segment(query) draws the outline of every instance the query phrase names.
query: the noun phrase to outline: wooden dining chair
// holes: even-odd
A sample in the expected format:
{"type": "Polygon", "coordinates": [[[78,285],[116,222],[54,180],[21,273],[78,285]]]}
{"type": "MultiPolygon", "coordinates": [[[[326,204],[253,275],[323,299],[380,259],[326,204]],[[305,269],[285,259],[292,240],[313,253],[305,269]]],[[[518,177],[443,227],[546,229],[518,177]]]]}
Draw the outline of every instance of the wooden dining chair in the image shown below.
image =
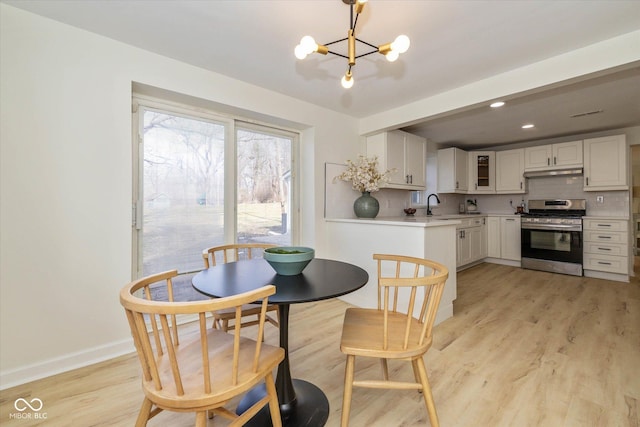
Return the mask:
{"type": "MultiPolygon", "coordinates": [[[[205,268],[209,268],[219,263],[223,263],[234,262],[243,259],[251,259],[262,255],[265,249],[276,247],[278,245],[258,243],[246,243],[242,244],[233,244],[210,247],[202,251],[205,268]]],[[[227,331],[234,326],[229,324],[235,317],[235,311],[231,310],[223,310],[212,313],[213,327],[227,331]]],[[[246,304],[242,309],[242,316],[241,327],[250,326],[258,324],[258,317],[260,313],[260,307],[254,304],[246,304]],[[254,315],[256,319],[251,319],[254,315]]],[[[275,312],[277,318],[278,308],[277,304],[270,304],[267,308],[267,312],[275,312]]],[[[268,315],[266,321],[278,327],[278,320],[268,315]]]]}
{"type": "Polygon", "coordinates": [[[268,296],[275,294],[275,287],[270,285],[238,295],[201,301],[183,302],[173,302],[172,280],[178,273],[173,270],[146,277],[132,282],[120,291],[120,302],[124,307],[142,369],[142,385],[145,396],[135,426],[146,426],[147,422],[163,410],[196,413],[196,427],[206,427],[207,416],[216,414],[232,420],[231,426],[243,425],[268,403],[273,426],[281,426],[280,411],[272,372],[284,358],[284,349],[263,343],[263,338],[268,296]],[[241,305],[260,300],[261,311],[255,340],[240,335],[240,328],[236,328],[233,334],[206,327],[206,316],[209,312],[225,309],[235,310],[237,320],[241,317],[241,305]],[[260,383],[265,383],[267,395],[239,416],[224,407],[232,398],[243,394],[260,383]],[[151,286],[167,286],[168,301],[153,301],[151,286]],[[197,315],[198,321],[193,325],[176,325],[177,315],[197,315]]]}
{"type": "Polygon", "coordinates": [[[380,388],[400,390],[415,389],[422,392],[432,427],[439,426],[436,410],[423,358],[432,343],[432,330],[438,308],[448,274],[447,268],[441,264],[425,259],[395,255],[374,254],[373,258],[377,261],[378,287],[378,309],[347,308],[344,320],[340,348],[347,357],[346,364],[341,426],[348,426],[353,387],[380,388]],[[382,365],[382,380],[355,380],[354,375],[356,356],[380,358],[382,365]],[[387,363],[389,359],[411,361],[415,382],[390,381],[387,363]]]}

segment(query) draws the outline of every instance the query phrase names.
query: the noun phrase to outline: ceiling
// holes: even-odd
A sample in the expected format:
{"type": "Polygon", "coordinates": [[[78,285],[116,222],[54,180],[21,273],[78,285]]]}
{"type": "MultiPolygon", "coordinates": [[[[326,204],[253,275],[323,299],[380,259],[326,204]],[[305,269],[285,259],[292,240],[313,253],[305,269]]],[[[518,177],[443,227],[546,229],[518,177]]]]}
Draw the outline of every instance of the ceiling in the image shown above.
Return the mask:
{"type": "MultiPolygon", "coordinates": [[[[150,51],[358,118],[382,112],[555,56],[640,29],[640,1],[533,0],[529,1],[437,0],[430,1],[370,0],[357,22],[356,37],[375,45],[391,42],[400,33],[411,38],[411,49],[392,64],[377,54],[359,58],[353,70],[355,85],[349,91],[340,87],[340,79],[347,69],[346,58],[314,54],[301,61],[294,57],[293,50],[303,35],[311,34],[320,44],[346,37],[349,26],[349,7],[340,0],[208,0],[154,0],[142,1],[118,0],[0,0],[4,3],[150,51]]],[[[500,144],[640,125],[640,64],[633,64],[632,68],[573,84],[511,97],[502,109],[475,106],[404,128],[436,142],[467,148],[493,146],[500,144]],[[534,122],[537,127],[525,132],[519,127],[526,122],[534,122]],[[569,117],[598,110],[603,113],[569,117]]],[[[346,42],[331,48],[346,54],[346,42]]],[[[367,51],[364,45],[357,43],[357,55],[367,51]]]]}

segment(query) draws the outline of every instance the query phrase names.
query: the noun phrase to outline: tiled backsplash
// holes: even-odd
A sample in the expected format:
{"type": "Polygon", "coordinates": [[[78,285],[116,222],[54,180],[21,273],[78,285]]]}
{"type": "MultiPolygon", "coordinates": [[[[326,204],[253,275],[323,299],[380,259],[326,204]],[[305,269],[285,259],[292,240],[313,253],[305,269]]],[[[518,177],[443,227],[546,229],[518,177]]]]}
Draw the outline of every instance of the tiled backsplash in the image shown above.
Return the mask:
{"type": "Polygon", "coordinates": [[[575,176],[573,177],[548,177],[532,179],[528,180],[528,190],[527,199],[550,199],[554,198],[563,199],[585,199],[587,206],[587,215],[592,216],[611,216],[628,217],[630,212],[629,202],[630,204],[629,191],[611,191],[587,192],[583,191],[583,176],[575,176]],[[598,203],[596,199],[598,195],[603,197],[603,203],[598,203]]]}
{"type": "MultiPolygon", "coordinates": [[[[445,194],[439,194],[441,203],[433,210],[434,214],[458,214],[459,204],[464,202],[468,199],[476,199],[479,212],[507,214],[514,213],[517,206],[524,200],[527,211],[528,209],[528,200],[533,199],[585,199],[587,206],[587,215],[594,216],[605,216],[628,217],[630,213],[630,198],[628,191],[611,191],[589,192],[583,191],[583,176],[574,176],[570,177],[551,177],[531,178],[527,179],[528,192],[524,194],[475,194],[471,195],[445,194]],[[603,196],[603,203],[597,203],[596,196],[603,196]]],[[[424,214],[424,209],[420,209],[417,215],[424,214]]]]}

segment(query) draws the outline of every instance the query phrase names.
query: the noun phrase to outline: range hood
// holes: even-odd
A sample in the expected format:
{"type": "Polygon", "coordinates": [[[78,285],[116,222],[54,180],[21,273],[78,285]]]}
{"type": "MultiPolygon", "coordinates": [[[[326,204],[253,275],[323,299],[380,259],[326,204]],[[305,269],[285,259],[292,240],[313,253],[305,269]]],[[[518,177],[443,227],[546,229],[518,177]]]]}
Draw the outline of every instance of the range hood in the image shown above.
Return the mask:
{"type": "Polygon", "coordinates": [[[526,172],[522,175],[526,178],[551,177],[552,176],[566,176],[583,175],[583,168],[570,168],[568,169],[547,170],[539,171],[534,171],[526,172]]]}

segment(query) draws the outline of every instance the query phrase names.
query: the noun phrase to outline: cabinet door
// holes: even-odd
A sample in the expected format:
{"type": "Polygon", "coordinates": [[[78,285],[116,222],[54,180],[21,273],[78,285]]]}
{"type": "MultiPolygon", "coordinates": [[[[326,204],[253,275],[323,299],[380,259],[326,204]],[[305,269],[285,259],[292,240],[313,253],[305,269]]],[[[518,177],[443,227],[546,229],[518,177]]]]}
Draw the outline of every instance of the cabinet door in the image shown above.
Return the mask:
{"type": "Polygon", "coordinates": [[[524,170],[524,162],[525,156],[524,149],[517,149],[513,150],[502,151],[496,153],[496,193],[525,193],[525,180],[523,176],[524,170]]]}
{"type": "Polygon", "coordinates": [[[525,148],[525,171],[531,171],[547,169],[551,166],[552,149],[552,145],[542,145],[544,146],[528,147],[525,148]]]}
{"type": "Polygon", "coordinates": [[[575,141],[557,144],[553,144],[552,165],[556,167],[581,167],[583,164],[583,140],[575,141]]]}
{"type": "Polygon", "coordinates": [[[627,148],[625,135],[618,135],[584,140],[584,191],[623,190],[628,190],[627,171],[627,148]]]}
{"type": "Polygon", "coordinates": [[[437,157],[437,174],[438,180],[437,187],[439,193],[466,193],[468,186],[468,159],[467,152],[452,146],[451,148],[442,149],[438,150],[437,157]]]}
{"type": "Polygon", "coordinates": [[[405,133],[404,146],[405,160],[405,179],[407,179],[407,184],[418,187],[425,187],[426,183],[426,142],[424,138],[411,134],[405,133]]]}
{"type": "Polygon", "coordinates": [[[487,218],[482,218],[482,225],[480,228],[481,247],[480,248],[480,259],[486,258],[488,255],[488,250],[487,227],[487,218]]]}
{"type": "Polygon", "coordinates": [[[495,193],[495,152],[482,151],[484,152],[473,152],[469,153],[470,159],[470,180],[469,193],[495,193]]]}
{"type": "Polygon", "coordinates": [[[520,218],[502,217],[501,220],[501,258],[511,260],[521,261],[521,235],[520,218]]]}
{"type": "Polygon", "coordinates": [[[403,132],[395,131],[391,131],[386,134],[386,148],[385,152],[386,160],[386,168],[389,170],[395,169],[397,171],[390,176],[389,184],[395,184],[404,185],[406,182],[405,157],[404,136],[403,132]]]}
{"type": "Polygon", "coordinates": [[[457,266],[466,265],[472,261],[471,254],[471,241],[468,237],[468,229],[457,229],[457,266]]]}
{"type": "Polygon", "coordinates": [[[484,243],[484,239],[482,233],[484,227],[473,227],[468,229],[467,230],[466,237],[469,241],[470,251],[470,260],[471,262],[479,260],[483,258],[484,251],[483,249],[484,243]]]}
{"type": "Polygon", "coordinates": [[[500,258],[501,256],[501,230],[500,217],[487,217],[487,257],[500,258]]]}

